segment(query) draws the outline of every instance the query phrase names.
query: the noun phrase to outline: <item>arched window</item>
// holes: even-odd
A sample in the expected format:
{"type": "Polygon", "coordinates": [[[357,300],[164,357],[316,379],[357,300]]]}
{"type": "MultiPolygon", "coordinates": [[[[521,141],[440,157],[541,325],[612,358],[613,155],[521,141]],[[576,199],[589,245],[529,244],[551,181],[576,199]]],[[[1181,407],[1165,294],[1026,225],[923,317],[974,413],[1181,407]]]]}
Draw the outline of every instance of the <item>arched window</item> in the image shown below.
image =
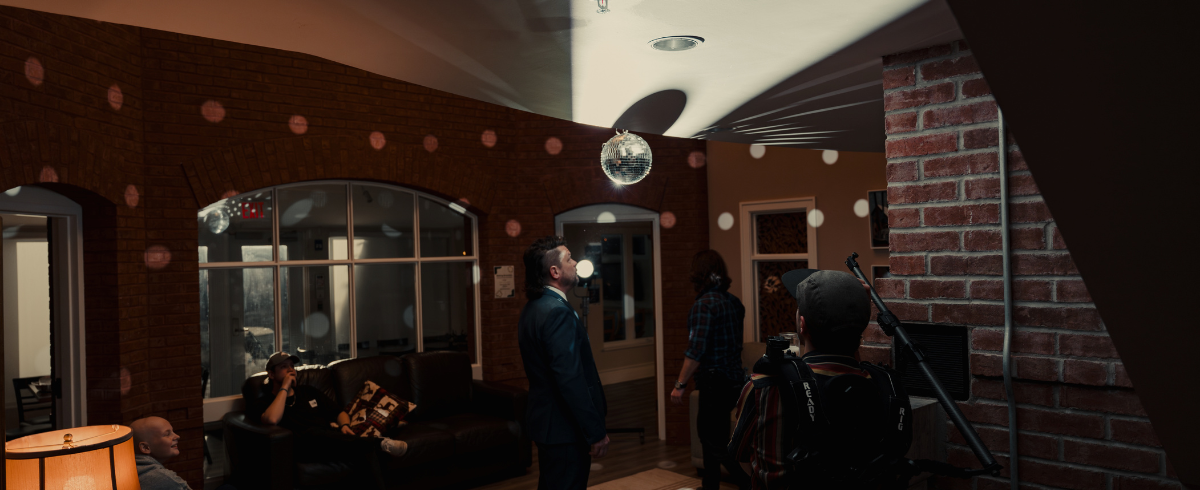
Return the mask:
{"type": "Polygon", "coordinates": [[[198,212],[200,278],[200,332],[202,340],[202,364],[209,375],[206,399],[236,395],[247,376],[263,370],[270,354],[281,349],[299,357],[302,364],[327,364],[338,359],[439,350],[465,351],[478,364],[478,272],[476,218],[461,205],[400,187],[365,182],[317,181],[258,190],[218,201],[198,212]]]}

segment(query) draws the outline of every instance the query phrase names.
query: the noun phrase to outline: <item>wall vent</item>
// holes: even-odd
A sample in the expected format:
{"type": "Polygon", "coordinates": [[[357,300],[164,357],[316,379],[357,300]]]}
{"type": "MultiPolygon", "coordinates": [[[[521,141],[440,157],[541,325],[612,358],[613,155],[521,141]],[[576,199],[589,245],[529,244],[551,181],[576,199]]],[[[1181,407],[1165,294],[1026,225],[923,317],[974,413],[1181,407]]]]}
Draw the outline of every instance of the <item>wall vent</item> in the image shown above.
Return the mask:
{"type": "MultiPolygon", "coordinates": [[[[913,341],[919,343],[924,349],[928,363],[952,399],[960,401],[968,400],[970,393],[968,335],[969,329],[962,326],[938,325],[915,323],[905,323],[904,327],[913,341]]],[[[930,384],[921,373],[919,368],[893,347],[893,363],[902,374],[902,380],[905,388],[910,396],[934,397],[934,393],[930,384]]]]}

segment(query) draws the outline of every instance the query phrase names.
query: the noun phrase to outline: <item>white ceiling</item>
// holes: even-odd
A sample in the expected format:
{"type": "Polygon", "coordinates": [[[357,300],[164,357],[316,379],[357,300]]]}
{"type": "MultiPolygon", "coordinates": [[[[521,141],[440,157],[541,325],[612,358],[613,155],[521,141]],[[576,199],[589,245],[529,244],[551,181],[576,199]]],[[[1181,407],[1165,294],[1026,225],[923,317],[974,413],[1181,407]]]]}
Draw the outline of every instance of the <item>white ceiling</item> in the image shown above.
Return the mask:
{"type": "Polygon", "coordinates": [[[957,24],[942,0],[609,0],[610,13],[599,14],[594,0],[0,0],[11,6],[307,53],[390,77],[505,106],[607,128],[620,121],[622,129],[715,140],[858,151],[882,151],[884,139],[880,56],[961,38],[957,24]],[[646,42],[672,34],[704,37],[705,43],[690,51],[664,52],[651,49],[646,42]]]}

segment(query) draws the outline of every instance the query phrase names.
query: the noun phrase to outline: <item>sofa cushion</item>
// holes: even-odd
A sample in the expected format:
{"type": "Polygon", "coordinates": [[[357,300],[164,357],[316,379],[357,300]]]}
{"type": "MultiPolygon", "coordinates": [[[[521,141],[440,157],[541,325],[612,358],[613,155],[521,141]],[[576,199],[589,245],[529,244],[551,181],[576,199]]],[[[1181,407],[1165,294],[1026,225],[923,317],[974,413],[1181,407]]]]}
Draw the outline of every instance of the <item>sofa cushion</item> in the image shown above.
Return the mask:
{"type": "Polygon", "coordinates": [[[448,432],[454,436],[455,444],[455,454],[466,454],[505,445],[515,444],[520,434],[519,422],[506,420],[492,416],[475,414],[459,414],[428,421],[423,423],[428,427],[448,432]]]}
{"type": "Polygon", "coordinates": [[[388,432],[388,437],[405,441],[408,446],[408,450],[402,457],[396,458],[392,457],[386,458],[386,466],[383,470],[398,468],[406,468],[441,461],[454,455],[455,436],[445,430],[439,430],[420,423],[410,423],[405,426],[388,432]]]}
{"type": "Polygon", "coordinates": [[[301,487],[319,486],[331,486],[354,478],[354,471],[349,465],[339,462],[329,463],[296,463],[296,484],[301,487]]]}
{"type": "Polygon", "coordinates": [[[384,433],[393,428],[410,412],[415,408],[414,404],[395,395],[368,379],[363,385],[355,399],[346,410],[350,417],[349,427],[353,432],[361,437],[383,437],[384,433]]]}
{"type": "MultiPolygon", "coordinates": [[[[402,359],[409,376],[411,388],[411,397],[406,398],[417,404],[417,408],[413,413],[410,420],[420,420],[438,418],[465,411],[469,408],[471,399],[472,379],[472,370],[468,354],[463,352],[437,351],[405,355],[402,359]]],[[[403,397],[403,392],[396,392],[403,397]]]]}
{"type": "Polygon", "coordinates": [[[381,355],[368,357],[335,361],[328,366],[338,386],[337,395],[333,399],[345,407],[353,403],[364,382],[369,380],[374,382],[389,392],[407,400],[413,400],[405,365],[401,360],[392,356],[381,355]]]}

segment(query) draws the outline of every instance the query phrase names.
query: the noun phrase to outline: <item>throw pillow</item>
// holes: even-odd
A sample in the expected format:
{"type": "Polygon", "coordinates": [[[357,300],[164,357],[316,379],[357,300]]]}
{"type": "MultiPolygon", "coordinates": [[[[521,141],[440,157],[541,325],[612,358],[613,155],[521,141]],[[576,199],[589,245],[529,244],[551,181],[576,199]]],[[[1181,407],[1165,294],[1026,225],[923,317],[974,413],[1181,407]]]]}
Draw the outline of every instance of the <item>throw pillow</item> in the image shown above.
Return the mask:
{"type": "Polygon", "coordinates": [[[390,393],[373,382],[368,380],[346,411],[350,416],[351,421],[349,426],[354,433],[362,437],[373,437],[382,438],[387,431],[397,426],[406,415],[416,408],[415,404],[390,393]]]}

